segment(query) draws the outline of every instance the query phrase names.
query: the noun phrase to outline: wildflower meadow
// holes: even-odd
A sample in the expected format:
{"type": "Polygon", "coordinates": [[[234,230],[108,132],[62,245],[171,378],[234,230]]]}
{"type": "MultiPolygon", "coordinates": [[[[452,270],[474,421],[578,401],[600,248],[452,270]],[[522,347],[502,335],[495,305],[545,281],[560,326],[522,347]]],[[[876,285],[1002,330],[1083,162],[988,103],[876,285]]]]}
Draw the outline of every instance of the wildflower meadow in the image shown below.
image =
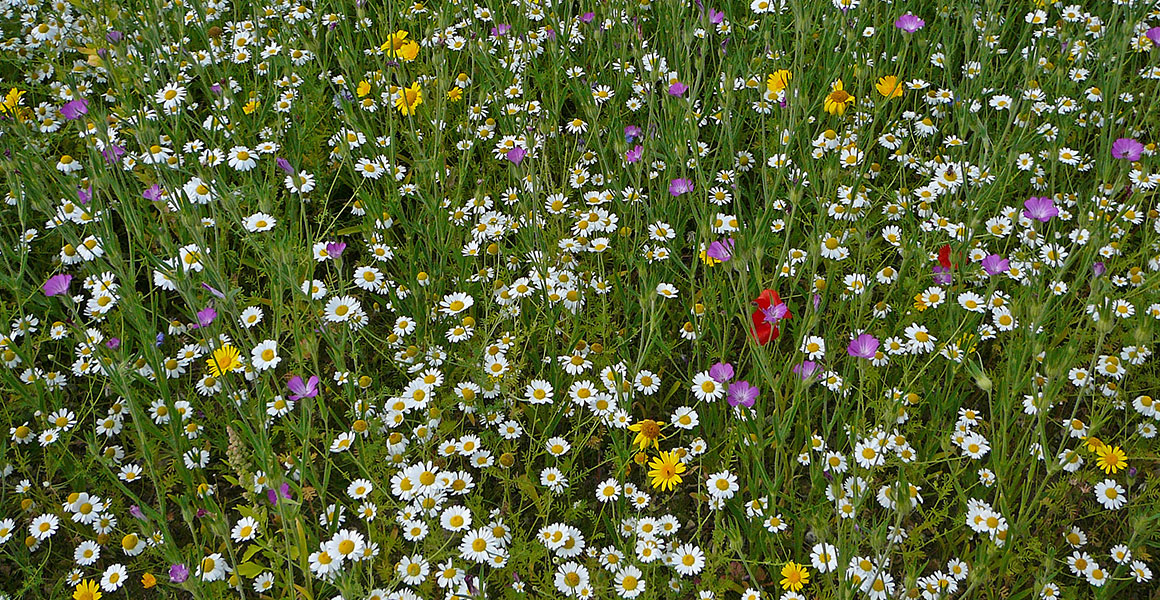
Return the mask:
{"type": "Polygon", "coordinates": [[[0,599],[558,600],[1155,599],[1160,595],[1160,363],[1154,353],[1160,328],[1160,3],[1149,0],[433,0],[0,0],[0,435],[0,599]]]}

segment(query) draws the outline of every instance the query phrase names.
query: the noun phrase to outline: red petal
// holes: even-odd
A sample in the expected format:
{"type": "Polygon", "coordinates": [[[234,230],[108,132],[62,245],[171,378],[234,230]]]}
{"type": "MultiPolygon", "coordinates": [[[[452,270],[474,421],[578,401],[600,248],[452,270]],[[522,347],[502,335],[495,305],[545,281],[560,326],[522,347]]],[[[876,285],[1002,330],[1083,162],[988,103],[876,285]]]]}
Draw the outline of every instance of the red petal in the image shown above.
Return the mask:
{"type": "Polygon", "coordinates": [[[938,261],[943,268],[950,269],[952,266],[950,258],[951,246],[948,244],[942,246],[939,251],[938,261]]]}
{"type": "Polygon", "coordinates": [[[754,311],[751,316],[754,326],[754,334],[759,344],[764,345],[768,343],[771,339],[776,339],[776,329],[764,320],[764,314],[760,311],[754,311]]]}
{"type": "Polygon", "coordinates": [[[775,293],[770,290],[766,289],[753,301],[762,310],[767,309],[770,305],[771,300],[770,295],[775,293]]]}

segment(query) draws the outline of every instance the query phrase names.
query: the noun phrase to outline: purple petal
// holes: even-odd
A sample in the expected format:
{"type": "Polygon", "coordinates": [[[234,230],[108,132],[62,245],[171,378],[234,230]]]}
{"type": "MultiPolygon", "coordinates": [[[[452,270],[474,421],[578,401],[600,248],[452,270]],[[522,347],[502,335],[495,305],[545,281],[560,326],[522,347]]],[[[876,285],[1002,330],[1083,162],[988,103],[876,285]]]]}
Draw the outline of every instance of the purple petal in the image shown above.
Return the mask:
{"type": "Polygon", "coordinates": [[[848,348],[848,355],[857,358],[870,359],[874,357],[879,347],[879,340],[872,335],[864,333],[858,336],[851,341],[848,348]]]}
{"type": "Polygon", "coordinates": [[[291,165],[288,160],[282,157],[278,157],[275,162],[277,167],[281,170],[285,172],[289,175],[294,175],[295,171],[291,165]]]}
{"type": "Polygon", "coordinates": [[[718,362],[710,367],[709,374],[712,379],[717,382],[723,384],[731,380],[734,376],[734,367],[729,363],[724,363],[718,362]]]}
{"type": "Polygon", "coordinates": [[[508,151],[507,151],[505,155],[508,160],[516,165],[520,164],[528,152],[520,147],[516,147],[508,151]]]}
{"type": "Polygon", "coordinates": [[[60,110],[63,117],[67,120],[73,120],[78,118],[83,115],[87,114],[88,110],[88,99],[80,99],[71,101],[63,105],[60,110]]]}
{"type": "Polygon", "coordinates": [[[1153,27],[1148,29],[1146,33],[1147,38],[1155,45],[1160,45],[1160,27],[1153,27]]]}
{"type": "Polygon", "coordinates": [[[47,297],[55,296],[67,292],[73,277],[71,274],[59,274],[51,277],[43,284],[42,289],[47,297]]]}
{"type": "Polygon", "coordinates": [[[1112,144],[1112,156],[1117,159],[1124,159],[1133,162],[1138,161],[1141,157],[1144,149],[1144,145],[1136,140],[1131,138],[1119,138],[1112,144]]]}
{"type": "Polygon", "coordinates": [[[216,319],[217,315],[216,311],[214,310],[212,306],[208,306],[197,313],[198,323],[198,327],[205,327],[211,324],[216,319]]]}
{"type": "Polygon", "coordinates": [[[213,287],[203,282],[200,287],[209,291],[215,296],[221,299],[225,299],[225,294],[213,287]]]}

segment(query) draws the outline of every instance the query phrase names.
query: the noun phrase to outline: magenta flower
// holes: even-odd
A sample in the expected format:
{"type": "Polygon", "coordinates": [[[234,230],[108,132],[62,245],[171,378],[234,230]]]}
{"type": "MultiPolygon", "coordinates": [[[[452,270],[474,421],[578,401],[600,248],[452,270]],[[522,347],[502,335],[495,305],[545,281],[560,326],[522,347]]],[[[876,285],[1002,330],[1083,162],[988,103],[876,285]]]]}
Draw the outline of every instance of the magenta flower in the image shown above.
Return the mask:
{"type": "Polygon", "coordinates": [[[63,117],[67,120],[74,120],[88,113],[88,99],[80,99],[71,101],[63,105],[60,110],[63,117]]]}
{"type": "Polygon", "coordinates": [[[769,307],[761,310],[764,317],[764,322],[774,326],[776,326],[780,320],[784,319],[789,312],[787,304],[782,303],[771,303],[769,307]]]}
{"type": "Polygon", "coordinates": [[[1025,209],[1023,215],[1031,219],[1037,220],[1041,222],[1047,222],[1059,214],[1059,210],[1054,205],[1053,200],[1049,197],[1031,197],[1024,203],[1025,209]]]}
{"type": "Polygon", "coordinates": [[[802,380],[807,381],[817,376],[820,370],[819,366],[816,362],[807,360],[793,367],[792,372],[800,376],[802,380]]]}
{"type": "Polygon", "coordinates": [[[1140,159],[1145,146],[1136,140],[1131,138],[1119,138],[1113,143],[1111,152],[1113,157],[1117,159],[1125,159],[1134,162],[1140,159]]]}
{"type": "Polygon", "coordinates": [[[216,311],[210,306],[208,306],[197,313],[197,318],[198,322],[194,329],[208,326],[216,319],[217,315],[216,311]]]}
{"type": "Polygon", "coordinates": [[[633,140],[641,135],[641,131],[640,127],[633,125],[627,125],[624,129],[626,143],[631,143],[633,140]]]}
{"type": "Polygon", "coordinates": [[[162,194],[162,188],[158,184],[154,184],[149,188],[142,193],[142,197],[147,200],[155,202],[161,198],[162,194]]]}
{"type": "Polygon", "coordinates": [[[936,264],[933,268],[933,274],[935,282],[941,285],[950,285],[953,280],[951,269],[936,264]]]}
{"type": "Polygon", "coordinates": [[[669,192],[672,196],[677,197],[693,191],[694,187],[692,180],[683,178],[677,178],[670,181],[669,192]]]}
{"type": "Polygon", "coordinates": [[[319,376],[311,376],[308,381],[304,382],[300,376],[296,375],[289,380],[287,386],[292,393],[290,396],[290,400],[299,400],[306,397],[313,398],[317,396],[318,390],[319,376]]]}
{"type": "Polygon", "coordinates": [[[709,19],[710,23],[715,25],[723,22],[725,17],[724,11],[717,11],[711,8],[709,11],[709,19]]]}
{"type": "Polygon", "coordinates": [[[225,299],[225,294],[213,287],[208,284],[203,282],[201,283],[201,287],[220,299],[225,299]]]}
{"type": "Polygon", "coordinates": [[[759,394],[759,388],[752,386],[746,381],[742,380],[734,383],[729,386],[727,394],[727,401],[731,406],[735,407],[739,406],[752,407],[759,394]]]}
{"type": "Polygon", "coordinates": [[[505,157],[511,162],[517,165],[519,165],[527,154],[526,150],[520,147],[516,147],[506,152],[505,157]]]}
{"type": "Polygon", "coordinates": [[[281,170],[285,172],[289,175],[294,175],[295,171],[291,165],[288,160],[282,157],[278,157],[275,162],[277,167],[281,170]]]}
{"type": "Polygon", "coordinates": [[[1004,272],[1008,270],[1010,265],[1008,259],[996,254],[990,254],[981,261],[982,266],[985,272],[989,275],[996,275],[1004,272]]]}
{"type": "Polygon", "coordinates": [[[594,12],[585,12],[580,17],[581,21],[585,23],[589,23],[593,21],[595,17],[594,12]]]}
{"type": "Polygon", "coordinates": [[[326,251],[328,256],[333,259],[339,259],[347,247],[347,244],[343,242],[329,242],[326,246],[326,251]]]}
{"type": "Polygon", "coordinates": [[[286,499],[291,499],[290,486],[286,483],[282,483],[278,491],[271,489],[267,490],[267,496],[268,500],[272,505],[276,505],[279,499],[279,498],[286,499]]]}
{"type": "Polygon", "coordinates": [[[668,91],[669,95],[676,97],[682,96],[688,90],[688,86],[678,81],[670,85],[668,91]]]}
{"type": "Polygon", "coordinates": [[[729,238],[723,242],[719,241],[715,241],[711,243],[706,251],[706,255],[711,258],[724,262],[729,261],[732,257],[732,251],[736,241],[732,238],[729,238]]]}
{"type": "Polygon", "coordinates": [[[894,24],[896,28],[908,33],[913,33],[925,26],[925,21],[918,17],[908,12],[897,18],[894,24]]]}
{"type": "Polygon", "coordinates": [[[71,274],[59,274],[51,277],[44,283],[42,287],[44,294],[48,297],[59,295],[67,292],[73,277],[71,274]]]}
{"type": "Polygon", "coordinates": [[[872,335],[864,333],[858,336],[851,341],[848,347],[848,355],[857,358],[870,359],[874,358],[879,346],[879,340],[872,335]]]}
{"type": "Polygon", "coordinates": [[[187,566],[183,564],[172,564],[169,570],[169,575],[171,583],[179,584],[185,582],[189,575],[189,570],[187,566]]]}
{"type": "Polygon", "coordinates": [[[114,44],[118,43],[123,37],[122,31],[115,30],[111,30],[106,34],[106,38],[109,43],[114,44]]]}
{"type": "Polygon", "coordinates": [[[123,147],[115,144],[110,144],[101,152],[108,165],[117,161],[126,151],[123,147]]]}
{"type": "Polygon", "coordinates": [[[729,363],[724,363],[718,362],[711,366],[709,372],[710,377],[715,381],[722,384],[729,382],[734,376],[734,367],[729,363]]]}
{"type": "Polygon", "coordinates": [[[1146,31],[1146,37],[1155,45],[1160,45],[1160,27],[1153,27],[1146,31]]]}
{"type": "Polygon", "coordinates": [[[639,161],[643,154],[643,147],[638,144],[635,147],[625,152],[625,158],[628,163],[635,163],[639,161]]]}

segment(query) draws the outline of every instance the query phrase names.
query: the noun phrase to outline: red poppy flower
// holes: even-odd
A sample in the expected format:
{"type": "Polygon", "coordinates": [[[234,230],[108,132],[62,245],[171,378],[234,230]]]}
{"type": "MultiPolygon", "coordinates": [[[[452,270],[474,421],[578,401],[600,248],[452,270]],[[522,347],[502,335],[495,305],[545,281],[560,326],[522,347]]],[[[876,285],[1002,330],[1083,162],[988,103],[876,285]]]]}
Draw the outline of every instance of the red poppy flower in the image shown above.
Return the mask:
{"type": "Polygon", "coordinates": [[[941,266],[946,269],[951,269],[952,265],[950,257],[951,249],[950,245],[946,244],[939,249],[938,260],[941,266]]]}
{"type": "Polygon", "coordinates": [[[753,332],[759,344],[765,345],[779,337],[780,333],[778,325],[779,320],[793,318],[788,309],[775,290],[766,289],[753,302],[758,308],[751,315],[754,328],[753,332]]]}

